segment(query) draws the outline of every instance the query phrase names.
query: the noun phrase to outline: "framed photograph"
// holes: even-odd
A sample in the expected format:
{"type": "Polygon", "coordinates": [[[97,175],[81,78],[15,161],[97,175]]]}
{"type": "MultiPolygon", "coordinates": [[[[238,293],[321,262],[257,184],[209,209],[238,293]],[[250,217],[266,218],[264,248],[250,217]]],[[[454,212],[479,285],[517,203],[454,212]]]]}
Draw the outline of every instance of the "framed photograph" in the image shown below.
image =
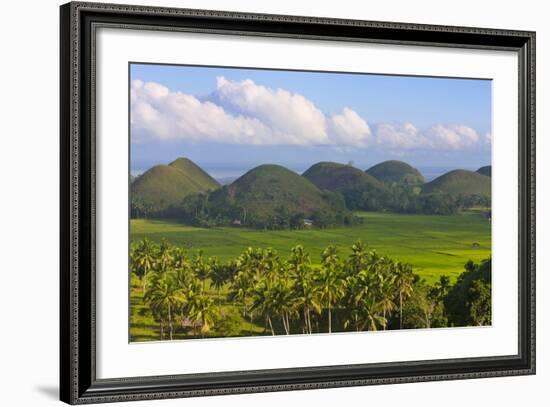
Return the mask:
{"type": "Polygon", "coordinates": [[[61,400],[73,404],[488,377],[535,374],[535,33],[505,30],[86,3],[61,5],[61,280],[61,400]]]}

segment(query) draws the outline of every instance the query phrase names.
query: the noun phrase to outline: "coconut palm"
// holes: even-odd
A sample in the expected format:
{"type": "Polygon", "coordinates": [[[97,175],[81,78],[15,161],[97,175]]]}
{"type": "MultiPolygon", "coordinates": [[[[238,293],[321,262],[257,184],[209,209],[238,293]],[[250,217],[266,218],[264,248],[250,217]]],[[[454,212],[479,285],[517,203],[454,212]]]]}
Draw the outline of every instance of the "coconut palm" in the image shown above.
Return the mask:
{"type": "Polygon", "coordinates": [[[372,331],[376,331],[378,329],[378,325],[384,326],[386,322],[385,318],[380,315],[380,304],[377,300],[376,295],[371,291],[362,302],[362,306],[361,310],[360,315],[361,330],[367,329],[372,331]]]}
{"type": "Polygon", "coordinates": [[[176,269],[184,268],[189,266],[189,259],[186,252],[183,248],[179,247],[174,247],[173,246],[171,256],[172,254],[172,260],[173,268],[176,269]]]}
{"type": "Polygon", "coordinates": [[[406,299],[412,295],[413,291],[413,285],[414,277],[411,266],[397,261],[394,265],[393,271],[395,275],[395,283],[399,299],[399,328],[402,329],[403,325],[403,304],[406,299]]]}
{"type": "Polygon", "coordinates": [[[320,313],[321,311],[319,286],[315,284],[313,276],[309,254],[305,251],[302,245],[297,245],[291,249],[291,253],[286,263],[287,277],[291,276],[295,279],[294,289],[294,293],[297,303],[297,307],[300,311],[303,317],[304,333],[312,334],[311,316],[311,312],[320,313]]]}
{"type": "Polygon", "coordinates": [[[158,273],[154,274],[150,287],[146,292],[144,297],[145,301],[149,304],[151,309],[161,316],[161,338],[162,340],[163,315],[167,315],[169,327],[169,337],[171,341],[173,338],[173,318],[174,312],[178,307],[182,300],[182,293],[179,287],[177,286],[174,274],[170,272],[166,272],[164,273],[158,273]]]}
{"type": "Polygon", "coordinates": [[[266,249],[259,249],[254,252],[253,260],[253,266],[256,270],[255,276],[257,281],[263,278],[268,278],[273,281],[280,275],[284,276],[284,270],[281,266],[281,263],[276,251],[270,248],[266,249]]]}
{"type": "Polygon", "coordinates": [[[297,311],[297,298],[290,282],[286,280],[278,280],[274,285],[272,291],[274,309],[280,318],[286,334],[290,335],[290,318],[296,315],[297,311]]]}
{"type": "Polygon", "coordinates": [[[198,277],[202,284],[203,289],[205,289],[206,281],[210,274],[210,265],[208,261],[204,259],[203,250],[198,250],[192,261],[192,269],[195,276],[198,277]]]}
{"type": "Polygon", "coordinates": [[[174,257],[172,252],[172,248],[165,238],[163,239],[160,245],[157,255],[158,262],[159,268],[161,272],[165,272],[172,264],[174,257]]]}
{"type": "Polygon", "coordinates": [[[180,297],[179,309],[181,326],[184,327],[187,320],[186,315],[187,313],[189,300],[195,296],[201,289],[201,283],[193,273],[190,264],[186,261],[176,260],[177,255],[176,253],[174,262],[179,267],[173,270],[173,274],[174,282],[179,289],[181,294],[180,297]]]}
{"type": "Polygon", "coordinates": [[[137,268],[140,269],[143,274],[143,293],[145,294],[146,289],[147,285],[147,277],[148,273],[152,270],[155,265],[156,257],[156,249],[154,245],[145,237],[138,245],[135,251],[135,263],[137,268]]]}
{"type": "Polygon", "coordinates": [[[275,297],[274,283],[270,279],[264,278],[255,285],[254,288],[251,306],[251,311],[257,312],[258,314],[263,315],[270,328],[272,334],[274,337],[275,332],[272,320],[273,316],[277,315],[278,309],[275,297]]]}
{"type": "Polygon", "coordinates": [[[214,300],[204,292],[200,291],[190,298],[187,307],[189,316],[195,323],[195,327],[200,324],[201,337],[212,327],[218,315],[218,310],[214,303],[214,300]]]}
{"type": "Polygon", "coordinates": [[[386,330],[387,327],[388,315],[396,306],[393,300],[394,298],[394,280],[393,276],[386,271],[378,274],[379,281],[378,282],[377,289],[380,299],[379,303],[382,310],[383,324],[383,330],[386,330]]]}
{"type": "Polygon", "coordinates": [[[228,273],[229,267],[224,264],[220,263],[218,259],[215,257],[210,259],[209,263],[210,273],[210,278],[212,282],[213,287],[217,290],[218,305],[221,299],[221,289],[225,284],[229,277],[228,273]]]}
{"type": "Polygon", "coordinates": [[[342,296],[344,292],[344,281],[342,277],[339,257],[335,246],[329,245],[322,253],[322,265],[317,281],[319,285],[321,301],[325,304],[328,312],[328,325],[329,333],[332,333],[332,308],[342,296]]]}
{"type": "Polygon", "coordinates": [[[370,277],[367,270],[364,269],[354,274],[349,274],[345,281],[346,295],[344,300],[349,312],[348,318],[345,322],[344,328],[350,325],[353,325],[357,331],[361,330],[362,325],[361,309],[365,300],[370,293],[369,288],[370,284],[370,277]]]}
{"type": "Polygon", "coordinates": [[[350,275],[355,275],[363,270],[367,268],[369,261],[369,253],[367,249],[367,245],[362,243],[360,240],[351,246],[352,252],[350,255],[346,264],[347,274],[350,275]]]}

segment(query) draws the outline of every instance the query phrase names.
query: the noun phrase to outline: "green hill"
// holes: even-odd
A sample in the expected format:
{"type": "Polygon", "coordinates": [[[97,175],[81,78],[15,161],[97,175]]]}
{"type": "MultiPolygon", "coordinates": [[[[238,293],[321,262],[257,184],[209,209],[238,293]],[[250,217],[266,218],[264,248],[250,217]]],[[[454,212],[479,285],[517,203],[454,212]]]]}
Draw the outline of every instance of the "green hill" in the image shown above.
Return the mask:
{"type": "Polygon", "coordinates": [[[221,185],[217,181],[202,169],[193,162],[187,158],[179,158],[168,165],[179,170],[185,174],[197,187],[200,190],[212,190],[217,188],[221,185]]]}
{"type": "Polygon", "coordinates": [[[309,180],[321,190],[327,190],[335,192],[344,192],[351,189],[355,190],[360,189],[365,191],[374,190],[384,190],[385,188],[378,180],[366,173],[352,166],[331,162],[321,162],[314,165],[304,172],[303,176],[309,180]]]}
{"type": "Polygon", "coordinates": [[[415,168],[404,162],[395,160],[390,160],[374,165],[365,172],[387,185],[400,185],[411,186],[424,184],[425,181],[423,175],[415,168]]]}
{"type": "Polygon", "coordinates": [[[486,176],[491,177],[492,173],[492,166],[488,165],[489,166],[484,166],[480,168],[476,171],[478,173],[486,176]]]}
{"type": "Polygon", "coordinates": [[[321,223],[321,217],[333,220],[347,212],[343,202],[339,202],[332,194],[323,192],[305,178],[281,166],[266,164],[257,167],[249,171],[231,184],[213,192],[210,197],[211,209],[215,212],[224,214],[247,225],[271,227],[271,223],[287,220],[293,218],[297,222],[301,222],[306,218],[318,219],[321,223]]]}
{"type": "Polygon", "coordinates": [[[133,181],[131,185],[131,196],[133,204],[138,204],[143,207],[151,208],[149,212],[155,212],[163,210],[173,205],[180,204],[186,196],[199,192],[203,192],[215,189],[219,187],[218,183],[198,166],[188,159],[184,158],[180,158],[168,165],[158,165],[151,168],[133,181]]]}
{"type": "Polygon", "coordinates": [[[314,165],[304,172],[303,176],[309,180],[320,189],[341,193],[344,197],[347,205],[349,209],[380,209],[379,207],[386,198],[388,192],[386,187],[382,183],[372,176],[350,165],[346,165],[332,162],[321,162],[314,165]]]}
{"type": "Polygon", "coordinates": [[[424,185],[423,189],[423,193],[440,192],[446,193],[452,195],[481,195],[490,197],[491,193],[491,178],[473,171],[461,170],[453,170],[443,175],[424,185]]]}

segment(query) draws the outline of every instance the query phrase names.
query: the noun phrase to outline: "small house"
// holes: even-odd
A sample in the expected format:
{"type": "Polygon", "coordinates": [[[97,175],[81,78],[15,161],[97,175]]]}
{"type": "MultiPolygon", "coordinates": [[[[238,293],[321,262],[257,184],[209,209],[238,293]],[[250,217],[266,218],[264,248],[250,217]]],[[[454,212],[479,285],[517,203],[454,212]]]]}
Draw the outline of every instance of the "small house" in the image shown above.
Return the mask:
{"type": "Polygon", "coordinates": [[[303,219],[303,223],[304,227],[309,228],[313,226],[313,221],[310,219],[303,219]]]}

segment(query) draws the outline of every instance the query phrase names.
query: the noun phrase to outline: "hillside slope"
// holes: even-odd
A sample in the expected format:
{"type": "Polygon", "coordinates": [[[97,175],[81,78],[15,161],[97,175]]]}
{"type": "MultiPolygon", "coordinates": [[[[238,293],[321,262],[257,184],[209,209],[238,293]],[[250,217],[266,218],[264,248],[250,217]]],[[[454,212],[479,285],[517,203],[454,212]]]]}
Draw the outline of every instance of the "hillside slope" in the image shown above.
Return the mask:
{"type": "Polygon", "coordinates": [[[323,213],[330,217],[337,216],[346,212],[344,205],[334,201],[331,196],[321,191],[307,179],[279,165],[266,164],[257,167],[249,171],[231,184],[213,192],[210,197],[212,208],[216,210],[250,225],[267,224],[277,218],[306,218],[318,216],[323,213]]]}
{"type": "Polygon", "coordinates": [[[352,166],[331,162],[321,162],[314,165],[304,172],[303,176],[309,180],[320,189],[341,193],[344,197],[347,207],[352,210],[359,209],[377,209],[387,197],[388,191],[386,186],[372,176],[352,166]]]}
{"type": "Polygon", "coordinates": [[[381,190],[385,187],[376,179],[370,175],[352,166],[331,162],[321,162],[312,166],[302,174],[321,190],[327,190],[336,192],[340,192],[352,189],[361,189],[365,190],[376,189],[381,190]]]}
{"type": "Polygon", "coordinates": [[[409,186],[420,185],[425,182],[423,175],[415,168],[405,162],[396,160],[388,160],[375,165],[368,169],[366,173],[372,176],[381,182],[390,185],[400,185],[409,186]]]}
{"type": "Polygon", "coordinates": [[[185,174],[200,190],[212,190],[217,188],[221,185],[217,181],[201,168],[189,159],[187,158],[179,158],[168,165],[179,170],[185,174]]]}
{"type": "Polygon", "coordinates": [[[461,170],[453,170],[443,175],[424,185],[422,192],[426,193],[441,192],[453,195],[481,195],[490,197],[491,193],[491,178],[473,171],[461,170]]]}
{"type": "Polygon", "coordinates": [[[219,183],[209,176],[205,171],[188,159],[181,158],[167,165],[158,165],[151,168],[134,180],[131,184],[131,195],[132,203],[144,206],[151,207],[153,212],[161,211],[171,206],[180,204],[186,196],[199,192],[203,192],[215,189],[219,187],[219,183]]]}
{"type": "Polygon", "coordinates": [[[486,166],[484,166],[478,169],[476,172],[486,176],[491,177],[492,173],[492,166],[490,165],[486,166]]]}

